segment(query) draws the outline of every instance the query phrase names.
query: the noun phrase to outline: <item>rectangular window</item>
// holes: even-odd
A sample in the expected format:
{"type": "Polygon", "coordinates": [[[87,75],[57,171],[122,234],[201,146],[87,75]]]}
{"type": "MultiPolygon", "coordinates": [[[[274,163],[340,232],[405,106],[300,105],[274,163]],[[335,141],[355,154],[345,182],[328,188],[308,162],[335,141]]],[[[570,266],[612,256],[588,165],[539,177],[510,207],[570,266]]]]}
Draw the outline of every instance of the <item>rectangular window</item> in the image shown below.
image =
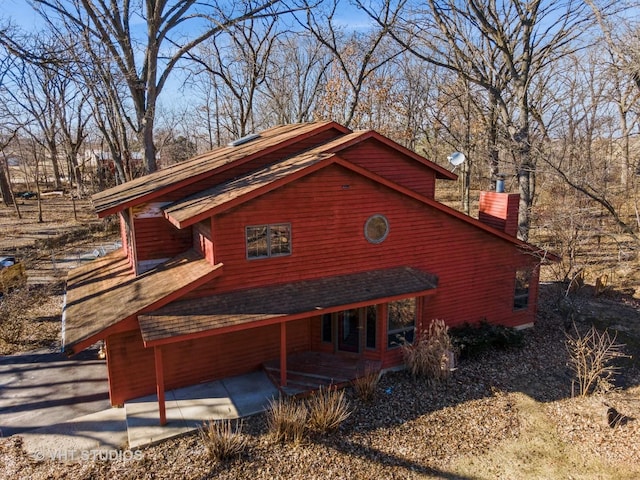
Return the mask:
{"type": "Polygon", "coordinates": [[[528,309],[531,273],[529,270],[519,270],[516,272],[515,285],[514,302],[513,306],[514,310],[528,309]]]}
{"type": "Polygon", "coordinates": [[[387,341],[387,347],[390,348],[398,347],[405,342],[409,343],[413,342],[415,329],[416,317],[416,298],[409,298],[388,303],[387,341]]]}
{"type": "Polygon", "coordinates": [[[278,256],[291,255],[291,224],[275,224],[252,226],[246,227],[246,239],[247,259],[267,258],[278,256]]]}
{"type": "Polygon", "coordinates": [[[333,339],[332,328],[332,314],[322,314],[322,341],[328,343],[332,343],[333,339]]]}
{"type": "Polygon", "coordinates": [[[377,316],[377,305],[372,305],[367,307],[366,308],[366,348],[371,349],[376,349],[376,338],[377,316]]]}

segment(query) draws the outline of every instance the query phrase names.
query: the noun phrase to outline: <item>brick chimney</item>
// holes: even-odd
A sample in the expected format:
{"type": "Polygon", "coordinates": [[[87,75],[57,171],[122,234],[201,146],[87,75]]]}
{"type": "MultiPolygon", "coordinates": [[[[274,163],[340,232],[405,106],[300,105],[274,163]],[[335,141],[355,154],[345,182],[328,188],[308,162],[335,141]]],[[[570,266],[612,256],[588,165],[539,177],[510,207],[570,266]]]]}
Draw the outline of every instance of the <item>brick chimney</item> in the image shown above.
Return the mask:
{"type": "Polygon", "coordinates": [[[501,192],[497,192],[481,191],[479,201],[479,220],[484,223],[502,231],[512,236],[517,236],[518,228],[519,194],[513,194],[501,192]]]}

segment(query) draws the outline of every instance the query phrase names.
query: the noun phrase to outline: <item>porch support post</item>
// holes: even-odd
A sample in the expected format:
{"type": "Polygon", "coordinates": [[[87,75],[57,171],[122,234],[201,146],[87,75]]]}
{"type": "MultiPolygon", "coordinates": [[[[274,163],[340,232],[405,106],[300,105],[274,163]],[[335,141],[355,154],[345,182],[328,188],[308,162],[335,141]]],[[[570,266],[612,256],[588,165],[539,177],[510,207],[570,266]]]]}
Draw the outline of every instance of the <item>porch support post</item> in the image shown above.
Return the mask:
{"type": "Polygon", "coordinates": [[[281,387],[285,387],[287,384],[287,358],[286,335],[286,322],[280,322],[280,335],[281,339],[280,350],[280,383],[281,387]]]}
{"type": "Polygon", "coordinates": [[[163,365],[161,346],[155,346],[154,348],[155,368],[159,414],[161,426],[167,424],[166,417],[165,392],[164,384],[163,365]]]}

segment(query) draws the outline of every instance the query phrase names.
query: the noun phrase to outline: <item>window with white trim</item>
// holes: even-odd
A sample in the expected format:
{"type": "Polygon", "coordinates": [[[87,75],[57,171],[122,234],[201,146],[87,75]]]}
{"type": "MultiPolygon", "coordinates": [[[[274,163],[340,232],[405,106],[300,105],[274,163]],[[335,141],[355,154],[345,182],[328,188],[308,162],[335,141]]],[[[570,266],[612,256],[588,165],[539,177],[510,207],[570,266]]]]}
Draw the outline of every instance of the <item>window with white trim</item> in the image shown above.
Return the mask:
{"type": "Polygon", "coordinates": [[[246,250],[248,259],[255,259],[291,255],[291,226],[288,222],[280,224],[273,224],[250,226],[246,226],[246,250]]]}

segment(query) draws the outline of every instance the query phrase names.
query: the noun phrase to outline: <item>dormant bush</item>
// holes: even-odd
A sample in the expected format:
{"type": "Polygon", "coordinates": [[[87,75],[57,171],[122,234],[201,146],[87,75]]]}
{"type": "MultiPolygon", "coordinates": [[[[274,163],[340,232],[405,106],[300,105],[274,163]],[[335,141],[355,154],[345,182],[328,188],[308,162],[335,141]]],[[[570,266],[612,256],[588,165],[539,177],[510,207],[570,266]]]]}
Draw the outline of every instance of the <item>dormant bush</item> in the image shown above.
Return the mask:
{"type": "Polygon", "coordinates": [[[307,410],[303,403],[299,402],[294,399],[280,398],[269,401],[271,402],[267,413],[267,420],[268,428],[275,441],[299,443],[303,440],[305,432],[308,414],[307,410]]]}
{"type": "Polygon", "coordinates": [[[356,378],[351,382],[357,397],[361,400],[367,402],[371,401],[374,397],[380,378],[380,372],[375,370],[366,370],[363,375],[356,378]]]}
{"type": "Polygon", "coordinates": [[[594,393],[605,393],[613,389],[613,380],[620,368],[612,363],[615,359],[628,357],[623,351],[623,345],[616,342],[617,334],[611,336],[607,328],[601,333],[593,325],[586,333],[581,334],[574,322],[573,326],[574,334],[568,334],[565,342],[569,358],[568,363],[576,378],[572,381],[572,393],[575,394],[575,387],[577,383],[577,395],[584,396],[594,393]]]}

